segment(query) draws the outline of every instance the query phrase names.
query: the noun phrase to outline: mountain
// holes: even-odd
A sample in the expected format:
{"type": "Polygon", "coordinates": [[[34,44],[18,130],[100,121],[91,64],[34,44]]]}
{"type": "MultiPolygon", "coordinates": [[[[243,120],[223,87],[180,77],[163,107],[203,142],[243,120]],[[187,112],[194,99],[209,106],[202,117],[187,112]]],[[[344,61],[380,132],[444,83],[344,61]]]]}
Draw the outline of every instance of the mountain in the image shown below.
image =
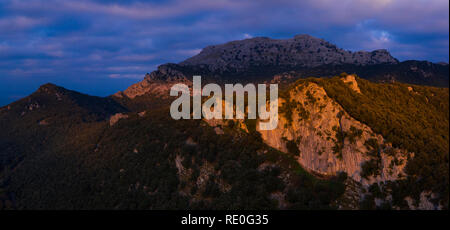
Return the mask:
{"type": "Polygon", "coordinates": [[[229,42],[225,44],[219,45],[209,46],[203,49],[199,54],[180,63],[183,66],[207,66],[209,70],[226,72],[235,70],[242,71],[254,66],[273,66],[296,67],[304,67],[308,68],[331,64],[337,65],[346,64],[364,65],[383,64],[395,64],[399,61],[392,57],[387,50],[377,50],[370,52],[362,51],[352,52],[341,49],[330,43],[322,39],[316,38],[309,35],[298,35],[291,39],[273,39],[261,37],[229,42]]]}
{"type": "Polygon", "coordinates": [[[249,39],[206,48],[200,54],[178,64],[168,63],[145,75],[143,80],[122,91],[108,97],[94,97],[49,84],[44,85],[31,95],[0,109],[0,209],[448,209],[449,179],[449,91],[447,86],[442,88],[422,85],[448,85],[448,65],[419,61],[398,62],[385,51],[361,52],[352,53],[339,49],[323,40],[304,35],[285,40],[262,38],[249,39]],[[169,113],[169,107],[174,98],[169,96],[170,87],[177,82],[191,85],[192,75],[202,75],[202,83],[254,82],[255,83],[279,83],[279,123],[276,129],[268,131],[258,130],[258,120],[173,120],[169,113]],[[304,47],[287,52],[283,47],[304,47]],[[237,62],[229,58],[233,56],[245,61],[237,62]],[[346,63],[356,58],[358,63],[346,63]],[[317,48],[322,51],[309,53],[317,48]]]}
{"type": "MultiPolygon", "coordinates": [[[[124,107],[112,99],[87,95],[70,90],[49,83],[44,85],[43,85],[35,92],[29,96],[18,101],[14,102],[7,106],[1,108],[0,112],[3,116],[4,119],[13,120],[12,124],[16,122],[23,124],[25,121],[36,122],[44,122],[45,118],[47,123],[53,120],[60,122],[59,117],[69,117],[75,119],[71,122],[96,121],[103,120],[116,113],[129,111],[124,107]]],[[[5,122],[8,124],[11,122],[5,122]]]]}
{"type": "Polygon", "coordinates": [[[412,60],[400,62],[396,59],[386,50],[376,50],[371,52],[363,51],[353,52],[344,50],[324,40],[307,35],[298,35],[290,39],[273,39],[261,37],[229,42],[224,44],[205,47],[200,53],[177,64],[169,63],[158,66],[157,70],[145,75],[145,79],[122,92],[117,92],[117,96],[126,96],[130,98],[143,95],[149,92],[159,92],[166,95],[168,91],[163,89],[165,83],[183,82],[188,83],[193,75],[201,75],[204,82],[227,83],[242,83],[271,81],[273,76],[289,72],[294,78],[304,78],[312,76],[331,77],[343,72],[356,74],[366,79],[377,82],[396,82],[443,87],[449,87],[449,65],[444,63],[433,63],[425,61],[416,61],[412,60]]]}

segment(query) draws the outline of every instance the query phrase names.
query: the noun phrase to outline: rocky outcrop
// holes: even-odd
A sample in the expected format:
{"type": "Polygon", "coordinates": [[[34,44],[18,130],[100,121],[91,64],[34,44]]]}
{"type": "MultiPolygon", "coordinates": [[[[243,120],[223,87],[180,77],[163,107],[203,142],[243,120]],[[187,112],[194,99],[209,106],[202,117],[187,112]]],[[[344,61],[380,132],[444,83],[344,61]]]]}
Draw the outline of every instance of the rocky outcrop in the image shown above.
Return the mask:
{"type": "Polygon", "coordinates": [[[291,66],[314,67],[330,64],[347,64],[368,65],[386,63],[394,64],[399,62],[386,50],[376,50],[371,52],[363,51],[353,52],[344,50],[322,39],[316,38],[309,35],[298,35],[290,39],[272,39],[264,37],[260,37],[230,42],[219,45],[209,46],[203,49],[199,54],[180,63],[180,65],[185,66],[205,65],[212,71],[221,71],[240,70],[248,68],[255,65],[260,66],[291,66]]]}
{"type": "Polygon", "coordinates": [[[355,75],[348,75],[345,77],[341,78],[341,79],[343,82],[348,84],[351,89],[358,93],[361,93],[360,89],[357,82],[355,78],[355,75]]]}
{"type": "Polygon", "coordinates": [[[142,81],[132,85],[128,88],[126,90],[117,92],[117,93],[113,95],[120,98],[125,96],[131,99],[148,93],[151,94],[162,96],[169,96],[169,92],[172,85],[162,81],[153,81],[146,78],[145,77],[142,81]]]}
{"type": "Polygon", "coordinates": [[[117,113],[110,117],[110,121],[109,119],[110,126],[112,126],[117,123],[120,119],[123,119],[128,118],[128,115],[121,113],[117,113]]]}
{"type": "Polygon", "coordinates": [[[382,136],[373,132],[370,127],[352,118],[340,105],[330,98],[322,87],[314,83],[307,83],[300,85],[290,91],[290,99],[279,99],[280,106],[289,100],[293,110],[289,119],[285,112],[280,112],[278,127],[274,130],[260,130],[261,136],[267,144],[284,152],[291,152],[289,146],[296,146],[299,152],[298,161],[306,170],[324,176],[331,176],[344,171],[355,181],[365,186],[382,181],[395,180],[404,175],[403,170],[406,164],[407,158],[414,155],[404,150],[393,148],[391,144],[386,142],[382,136]],[[379,171],[372,174],[363,171],[363,166],[366,162],[375,163],[379,171]]]}
{"type": "MultiPolygon", "coordinates": [[[[291,146],[295,145],[299,153],[297,157],[298,162],[307,170],[316,175],[325,177],[334,176],[341,172],[345,172],[353,182],[365,187],[377,182],[393,181],[405,176],[404,168],[409,157],[414,157],[414,154],[404,150],[395,148],[380,135],[373,132],[371,128],[350,116],[338,103],[328,96],[324,88],[315,83],[309,82],[295,87],[291,90],[289,99],[285,98],[279,98],[279,122],[277,128],[273,130],[259,130],[259,125],[256,126],[266,144],[286,153],[292,153],[291,146]],[[375,164],[376,172],[365,172],[363,164],[375,164]],[[292,110],[289,116],[283,111],[284,103],[288,103],[288,99],[292,110]]],[[[362,93],[354,76],[350,75],[341,79],[347,83],[349,88],[362,93]]],[[[226,126],[228,120],[218,120],[213,119],[204,121],[209,125],[216,128],[226,126]]],[[[234,120],[235,127],[248,132],[245,123],[241,120],[234,120]]]]}

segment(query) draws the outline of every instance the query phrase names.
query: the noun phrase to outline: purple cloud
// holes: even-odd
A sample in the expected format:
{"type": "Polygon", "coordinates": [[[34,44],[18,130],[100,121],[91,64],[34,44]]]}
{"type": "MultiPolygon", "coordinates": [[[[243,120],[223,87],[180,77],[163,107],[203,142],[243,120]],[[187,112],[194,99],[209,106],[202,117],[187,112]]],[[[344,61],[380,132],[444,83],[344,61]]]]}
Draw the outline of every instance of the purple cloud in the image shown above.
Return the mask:
{"type": "MultiPolygon", "coordinates": [[[[178,62],[196,54],[205,46],[240,39],[259,36],[286,38],[305,33],[325,39],[345,49],[354,50],[369,50],[385,48],[400,60],[415,59],[448,62],[449,58],[449,0],[361,0],[357,1],[311,0],[298,1],[282,0],[263,0],[255,1],[233,0],[199,0],[139,1],[69,0],[65,1],[49,0],[5,0],[0,2],[0,79],[3,83],[0,90],[5,90],[15,84],[26,82],[31,90],[50,79],[70,88],[77,85],[81,91],[91,90],[91,86],[82,86],[81,82],[103,85],[107,82],[115,86],[94,94],[105,95],[113,93],[136,81],[147,72],[154,70],[158,65],[168,62],[178,62]]],[[[4,95],[0,95],[0,104],[10,100],[4,95]]],[[[24,95],[30,92],[17,91],[9,94],[24,95]]]]}

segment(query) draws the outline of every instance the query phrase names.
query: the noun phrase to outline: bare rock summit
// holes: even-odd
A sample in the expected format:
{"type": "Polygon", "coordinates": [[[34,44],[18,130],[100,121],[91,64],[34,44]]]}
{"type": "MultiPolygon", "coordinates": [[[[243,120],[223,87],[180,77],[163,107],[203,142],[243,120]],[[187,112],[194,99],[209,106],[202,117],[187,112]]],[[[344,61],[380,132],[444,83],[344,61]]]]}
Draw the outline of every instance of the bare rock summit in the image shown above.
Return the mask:
{"type": "Polygon", "coordinates": [[[219,45],[208,46],[198,54],[178,64],[185,66],[205,66],[212,71],[219,71],[242,70],[255,66],[285,66],[308,67],[315,67],[330,64],[336,65],[349,64],[361,65],[386,64],[397,64],[398,60],[391,56],[387,50],[381,49],[370,52],[364,51],[353,52],[342,49],[324,40],[304,34],[288,39],[274,39],[263,37],[258,37],[249,39],[234,41],[219,45]]]}

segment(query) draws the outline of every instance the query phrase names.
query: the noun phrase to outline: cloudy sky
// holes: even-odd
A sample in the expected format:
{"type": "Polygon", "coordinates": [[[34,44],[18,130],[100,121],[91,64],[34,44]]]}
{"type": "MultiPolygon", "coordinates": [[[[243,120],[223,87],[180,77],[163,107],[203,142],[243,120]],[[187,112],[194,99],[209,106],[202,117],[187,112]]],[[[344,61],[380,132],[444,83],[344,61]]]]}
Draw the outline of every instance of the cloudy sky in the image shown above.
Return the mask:
{"type": "Polygon", "coordinates": [[[146,72],[151,72],[161,63],[178,62],[198,53],[204,46],[240,39],[259,36],[278,38],[288,38],[298,34],[308,34],[325,39],[342,48],[353,51],[386,48],[399,60],[417,59],[436,62],[449,61],[449,0],[304,0],[300,1],[274,0],[179,0],[155,1],[53,0],[0,0],[0,106],[23,97],[37,89],[43,83],[50,82],[89,94],[102,96],[111,94],[140,80],[146,72]]]}

